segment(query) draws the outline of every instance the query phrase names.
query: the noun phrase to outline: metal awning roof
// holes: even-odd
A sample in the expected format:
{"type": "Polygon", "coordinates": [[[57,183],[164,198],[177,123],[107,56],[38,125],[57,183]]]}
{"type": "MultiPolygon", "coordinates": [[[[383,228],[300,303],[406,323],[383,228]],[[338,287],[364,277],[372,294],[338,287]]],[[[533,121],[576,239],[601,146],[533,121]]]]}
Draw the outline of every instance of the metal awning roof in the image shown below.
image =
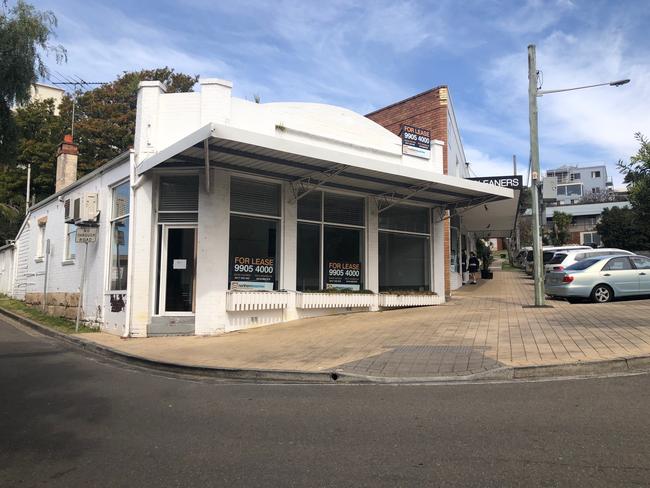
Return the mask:
{"type": "Polygon", "coordinates": [[[384,206],[402,200],[406,200],[449,208],[496,200],[513,199],[513,190],[408,166],[401,164],[401,155],[389,155],[395,158],[395,163],[386,161],[387,153],[381,153],[384,160],[358,155],[359,151],[345,152],[278,136],[271,136],[224,125],[211,123],[207,125],[141,162],[136,169],[138,176],[156,167],[187,167],[204,168],[208,160],[210,167],[227,169],[255,175],[271,177],[294,183],[294,188],[321,187],[357,191],[387,200],[384,206]]]}
{"type": "Polygon", "coordinates": [[[481,237],[506,237],[510,236],[515,227],[518,214],[520,193],[520,190],[514,190],[515,198],[504,200],[487,202],[468,208],[457,211],[463,220],[461,225],[462,229],[476,234],[481,237]]]}

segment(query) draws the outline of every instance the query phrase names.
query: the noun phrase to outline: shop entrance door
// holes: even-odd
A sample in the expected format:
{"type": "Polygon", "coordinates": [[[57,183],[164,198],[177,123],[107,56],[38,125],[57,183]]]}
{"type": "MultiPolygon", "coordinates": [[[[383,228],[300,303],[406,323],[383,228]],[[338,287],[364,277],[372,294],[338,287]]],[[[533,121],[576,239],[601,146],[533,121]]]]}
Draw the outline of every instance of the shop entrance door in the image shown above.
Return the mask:
{"type": "Polygon", "coordinates": [[[196,241],[196,227],[189,227],[165,226],[163,230],[163,244],[161,260],[161,284],[160,309],[162,313],[174,315],[183,314],[193,314],[195,307],[195,275],[196,241]]]}

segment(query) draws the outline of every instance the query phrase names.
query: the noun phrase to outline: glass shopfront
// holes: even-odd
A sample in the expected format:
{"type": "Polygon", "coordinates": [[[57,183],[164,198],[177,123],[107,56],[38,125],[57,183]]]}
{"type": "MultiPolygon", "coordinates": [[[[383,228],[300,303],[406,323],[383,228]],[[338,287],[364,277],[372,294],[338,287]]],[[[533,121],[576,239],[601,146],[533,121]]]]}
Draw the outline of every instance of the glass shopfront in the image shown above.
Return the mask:
{"type": "Polygon", "coordinates": [[[281,189],[279,184],[232,176],[231,181],[229,261],[229,289],[234,290],[277,290],[279,286],[278,250],[280,249],[281,201],[281,189]]]}
{"type": "Polygon", "coordinates": [[[318,191],[312,191],[298,200],[297,291],[312,291],[322,289],[335,289],[362,290],[364,286],[364,260],[365,202],[363,197],[359,197],[318,191]]]}
{"type": "Polygon", "coordinates": [[[428,208],[403,205],[395,205],[379,213],[379,291],[415,290],[422,291],[430,291],[430,253],[429,212],[428,208]]]}

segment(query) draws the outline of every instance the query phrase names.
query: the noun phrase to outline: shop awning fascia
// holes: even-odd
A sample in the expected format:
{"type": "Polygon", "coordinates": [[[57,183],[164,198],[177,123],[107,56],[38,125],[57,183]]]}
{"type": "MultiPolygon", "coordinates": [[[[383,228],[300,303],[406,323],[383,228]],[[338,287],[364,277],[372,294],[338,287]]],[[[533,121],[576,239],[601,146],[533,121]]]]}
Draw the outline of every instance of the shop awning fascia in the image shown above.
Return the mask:
{"type": "MultiPolygon", "coordinates": [[[[445,201],[431,201],[431,203],[450,207],[463,205],[472,202],[511,199],[515,196],[513,190],[466,179],[402,165],[360,155],[309,144],[291,139],[263,134],[221,124],[210,123],[141,162],[136,169],[137,174],[141,175],[166,162],[182,157],[185,152],[201,147],[206,139],[213,141],[228,141],[283,154],[290,154],[304,158],[312,164],[316,162],[324,171],[343,164],[349,168],[344,176],[347,180],[358,178],[365,186],[358,191],[373,190],[375,194],[383,193],[398,177],[401,188],[407,183],[414,186],[431,185],[430,193],[439,192],[445,196],[445,201]],[[373,179],[379,181],[377,188],[372,188],[373,179]],[[355,176],[355,170],[364,172],[355,176]]],[[[426,200],[418,196],[414,201],[426,200]]],[[[334,182],[325,186],[335,186],[334,182]]],[[[199,160],[195,158],[198,166],[199,160]]]]}

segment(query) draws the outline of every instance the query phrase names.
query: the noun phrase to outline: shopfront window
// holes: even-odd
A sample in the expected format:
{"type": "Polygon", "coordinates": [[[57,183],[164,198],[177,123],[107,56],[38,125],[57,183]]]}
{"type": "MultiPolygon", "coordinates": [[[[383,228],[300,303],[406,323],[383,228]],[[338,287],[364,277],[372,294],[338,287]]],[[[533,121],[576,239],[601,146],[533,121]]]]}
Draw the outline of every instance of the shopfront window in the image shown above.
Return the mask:
{"type": "Polygon", "coordinates": [[[427,208],[403,205],[397,205],[387,209],[379,214],[379,291],[413,290],[426,291],[430,290],[430,257],[429,212],[427,208]]]}
{"type": "Polygon", "coordinates": [[[235,177],[231,178],[231,202],[229,257],[229,274],[230,290],[275,290],[279,288],[278,275],[278,250],[280,246],[280,185],[273,183],[235,177]]]}
{"type": "Polygon", "coordinates": [[[110,272],[110,289],[113,291],[123,291],[127,289],[128,260],[129,226],[130,196],[130,191],[129,182],[127,181],[113,188],[112,195],[111,229],[110,272]]]}
{"type": "Polygon", "coordinates": [[[297,284],[298,291],[308,291],[324,289],[362,290],[364,282],[364,258],[363,253],[365,222],[365,203],[362,197],[314,191],[301,198],[298,202],[297,284]]]}

